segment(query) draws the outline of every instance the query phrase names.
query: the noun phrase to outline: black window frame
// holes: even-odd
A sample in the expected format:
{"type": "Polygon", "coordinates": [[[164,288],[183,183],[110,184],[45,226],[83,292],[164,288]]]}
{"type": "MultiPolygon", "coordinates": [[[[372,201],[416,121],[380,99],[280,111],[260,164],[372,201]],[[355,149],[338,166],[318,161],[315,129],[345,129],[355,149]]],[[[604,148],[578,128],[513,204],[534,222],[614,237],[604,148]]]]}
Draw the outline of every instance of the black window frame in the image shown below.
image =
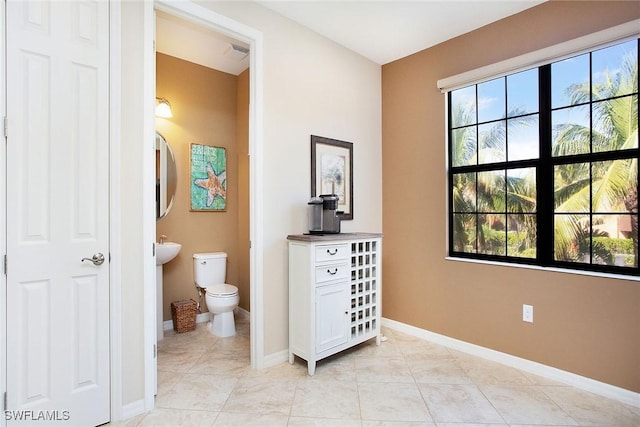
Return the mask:
{"type": "MultiPolygon", "coordinates": [[[[545,267],[630,276],[640,276],[640,262],[634,267],[554,260],[554,168],[559,165],[584,162],[589,163],[622,159],[634,159],[640,164],[640,146],[631,149],[560,156],[552,156],[552,111],[561,108],[552,108],[551,79],[551,64],[557,61],[550,61],[544,65],[529,68],[538,70],[538,96],[539,156],[535,159],[497,162],[481,164],[477,160],[475,165],[453,166],[453,131],[467,126],[452,127],[452,90],[447,92],[447,149],[448,157],[447,168],[448,209],[447,213],[448,235],[448,253],[449,257],[545,267]],[[455,251],[454,238],[454,175],[462,173],[474,173],[490,171],[517,169],[527,167],[536,167],[536,258],[529,258],[471,252],[455,251]]],[[[478,84],[517,73],[500,74],[463,87],[475,86],[476,102],[478,98],[478,84]]],[[[603,47],[594,47],[583,53],[589,53],[590,79],[593,74],[591,54],[603,47]]],[[[634,92],[624,96],[635,96],[640,100],[640,91],[637,84],[634,92]]],[[[477,219],[483,214],[476,205],[476,233],[479,226],[477,219]]],[[[600,100],[590,97],[589,101],[582,104],[590,106],[600,100]]],[[[640,57],[640,38],[634,38],[638,54],[640,57]]],[[[587,215],[598,215],[591,206],[587,215]]],[[[640,190],[640,173],[638,173],[636,186],[640,190]]],[[[638,202],[635,210],[627,213],[638,215],[638,202]]],[[[475,126],[479,126],[477,108],[475,126]]],[[[625,42],[621,40],[608,46],[625,42]]],[[[593,238],[593,226],[589,236],[593,238]]],[[[589,126],[593,130],[593,122],[589,126]]],[[[507,210],[505,203],[505,215],[507,210]]]]}

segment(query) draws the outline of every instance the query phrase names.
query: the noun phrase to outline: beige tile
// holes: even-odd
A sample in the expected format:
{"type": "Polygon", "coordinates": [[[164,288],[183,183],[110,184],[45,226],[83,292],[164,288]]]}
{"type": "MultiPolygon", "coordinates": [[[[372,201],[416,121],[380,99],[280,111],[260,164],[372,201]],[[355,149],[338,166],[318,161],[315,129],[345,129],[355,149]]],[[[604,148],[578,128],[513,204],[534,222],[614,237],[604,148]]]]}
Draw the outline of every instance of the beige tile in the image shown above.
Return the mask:
{"type": "Polygon", "coordinates": [[[162,395],[171,389],[185,374],[180,372],[162,371],[159,370],[157,373],[157,394],[162,395]]]}
{"type": "Polygon", "coordinates": [[[191,367],[188,372],[191,373],[198,373],[214,375],[219,375],[239,377],[243,375],[252,368],[249,355],[235,353],[231,351],[222,351],[212,348],[211,351],[204,353],[191,367]]]}
{"type": "Polygon", "coordinates": [[[228,399],[238,380],[232,377],[211,375],[195,374],[186,374],[167,391],[157,396],[156,402],[156,406],[160,408],[185,409],[190,410],[219,411],[228,399]]]}
{"type": "Polygon", "coordinates": [[[577,421],[581,426],[598,426],[635,427],[640,426],[640,412],[635,408],[617,401],[593,394],[588,392],[565,386],[559,387],[543,387],[541,390],[577,421]]]}
{"type": "Polygon", "coordinates": [[[106,426],[111,427],[137,427],[145,416],[148,414],[144,413],[139,415],[125,420],[113,422],[109,422],[106,426]]]}
{"type": "Polygon", "coordinates": [[[524,371],[520,371],[531,383],[535,385],[556,386],[564,386],[565,384],[554,380],[537,375],[524,371]]]}
{"type": "Polygon", "coordinates": [[[193,349],[205,351],[210,346],[216,343],[217,338],[208,333],[203,323],[196,325],[196,330],[179,334],[173,331],[165,331],[165,338],[157,342],[160,350],[171,347],[182,347],[185,349],[193,349]]]}
{"type": "Polygon", "coordinates": [[[574,426],[579,424],[564,411],[541,390],[541,386],[515,386],[493,385],[484,385],[479,387],[484,394],[509,424],[536,424],[557,425],[574,426]]]}
{"type": "Polygon", "coordinates": [[[491,385],[532,385],[531,381],[523,374],[520,370],[494,362],[479,358],[458,358],[458,364],[462,367],[473,382],[478,385],[484,384],[491,385]]]}
{"type": "Polygon", "coordinates": [[[360,420],[347,420],[343,419],[341,420],[322,418],[298,417],[290,417],[288,427],[334,427],[338,426],[343,427],[361,427],[362,425],[360,420]]]}
{"type": "Polygon", "coordinates": [[[362,422],[362,427],[437,427],[435,423],[426,421],[424,422],[398,421],[378,421],[366,420],[362,422]]]}
{"type": "Polygon", "coordinates": [[[414,383],[358,383],[358,390],[360,402],[362,420],[379,421],[428,422],[432,421],[431,417],[417,387],[414,383]]]}
{"type": "Polygon", "coordinates": [[[327,357],[316,362],[320,364],[336,362],[349,362],[353,363],[356,357],[363,355],[365,351],[372,351],[370,350],[365,350],[371,346],[375,347],[375,340],[367,343],[363,343],[357,346],[350,348],[344,350],[327,357]]]}
{"type": "Polygon", "coordinates": [[[356,351],[356,357],[368,357],[366,358],[374,357],[395,357],[402,356],[396,344],[388,340],[383,342],[378,346],[375,339],[371,339],[357,346],[356,351]]]}
{"type": "MultiPolygon", "coordinates": [[[[437,423],[437,427],[509,427],[509,424],[481,423],[437,423]]],[[[536,426],[539,427],[552,427],[550,426],[536,426]]],[[[511,427],[516,427],[515,425],[511,427]]]]}
{"type": "Polygon", "coordinates": [[[162,371],[179,372],[188,372],[195,364],[200,357],[207,351],[203,349],[194,349],[188,346],[186,347],[177,346],[175,347],[171,346],[171,347],[158,348],[158,358],[157,369],[162,371]]]}
{"type": "Polygon", "coordinates": [[[246,378],[255,378],[283,380],[297,380],[308,376],[306,363],[300,359],[296,359],[296,361],[293,365],[285,362],[279,364],[271,367],[259,369],[248,369],[245,375],[246,378]]]}
{"type": "Polygon", "coordinates": [[[419,360],[442,359],[448,359],[453,358],[451,351],[447,348],[443,346],[423,341],[415,342],[411,341],[409,342],[403,342],[398,344],[398,348],[405,358],[407,360],[419,360]]]}
{"type": "Polygon", "coordinates": [[[288,417],[285,415],[263,414],[246,414],[240,413],[220,412],[212,427],[249,427],[253,426],[258,427],[287,427],[288,417]]]}
{"type": "Polygon", "coordinates": [[[357,384],[353,382],[330,380],[322,381],[299,381],[296,390],[290,416],[322,418],[344,419],[360,419],[360,409],[357,384]]]}
{"type": "Polygon", "coordinates": [[[376,382],[415,383],[407,364],[403,358],[376,358],[370,357],[362,358],[358,357],[355,361],[356,375],[358,383],[367,382],[376,382]]]}
{"type": "Polygon", "coordinates": [[[441,384],[471,384],[472,382],[466,373],[457,363],[455,359],[452,358],[448,359],[424,359],[410,360],[407,362],[414,379],[418,383],[441,384]]]}
{"type": "Polygon", "coordinates": [[[249,336],[236,335],[235,337],[216,338],[216,340],[213,344],[212,352],[232,352],[244,355],[247,357],[250,357],[250,340],[249,336]]]}
{"type": "Polygon", "coordinates": [[[327,361],[323,360],[319,361],[316,365],[315,376],[307,376],[308,379],[317,380],[338,380],[348,382],[356,382],[355,358],[345,359],[346,360],[336,359],[327,361]]]}
{"type": "Polygon", "coordinates": [[[510,427],[567,427],[567,426],[555,424],[511,424],[510,427]]]}
{"type": "Polygon", "coordinates": [[[191,427],[208,427],[212,426],[217,416],[217,412],[196,411],[182,410],[155,409],[146,415],[138,426],[171,427],[180,426],[191,427]]]}
{"type": "Polygon", "coordinates": [[[290,411],[294,396],[296,384],[297,380],[282,380],[255,378],[246,377],[239,380],[237,384],[223,408],[224,412],[241,412],[248,413],[288,415],[290,411]]]}
{"type": "Polygon", "coordinates": [[[503,423],[505,421],[482,393],[476,385],[419,384],[419,388],[430,412],[434,420],[438,423],[442,422],[457,423],[503,423]]]}
{"type": "Polygon", "coordinates": [[[179,334],[169,331],[159,345],[157,410],[111,425],[133,427],[138,425],[293,426],[300,426],[479,427],[506,427],[508,421],[524,426],[551,427],[573,425],[607,427],[640,426],[640,409],[583,392],[553,381],[385,328],[386,340],[378,347],[373,339],[317,362],[315,376],[307,376],[307,362],[297,357],[294,364],[285,363],[259,370],[250,368],[250,319],[236,316],[237,336],[220,339],[211,335],[204,324],[199,324],[195,331],[179,334]],[[504,412],[505,420],[496,408],[504,412]]]}

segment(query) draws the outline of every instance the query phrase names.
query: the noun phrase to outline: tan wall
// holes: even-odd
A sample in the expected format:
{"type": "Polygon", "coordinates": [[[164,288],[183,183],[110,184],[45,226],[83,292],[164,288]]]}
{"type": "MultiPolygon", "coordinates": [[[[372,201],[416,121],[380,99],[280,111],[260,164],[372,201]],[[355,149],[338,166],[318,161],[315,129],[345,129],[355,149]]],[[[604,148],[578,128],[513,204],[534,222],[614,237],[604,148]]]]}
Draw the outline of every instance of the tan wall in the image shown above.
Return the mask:
{"type": "Polygon", "coordinates": [[[445,98],[436,87],[437,80],[577,37],[640,17],[638,2],[548,2],[539,6],[387,65],[382,68],[383,120],[383,227],[385,247],[383,257],[383,316],[421,328],[558,368],[634,391],[640,392],[640,286],[638,282],[547,271],[450,261],[446,260],[446,227],[445,98]],[[534,324],[522,323],[522,304],[534,305],[534,324]]]}
{"type": "MultiPolygon", "coordinates": [[[[163,266],[163,320],[171,320],[170,302],[190,298],[198,301],[198,296],[193,279],[193,253],[227,251],[227,283],[239,284],[239,247],[238,242],[239,228],[248,226],[248,215],[244,216],[246,222],[240,225],[239,202],[240,197],[238,155],[238,104],[237,99],[238,77],[159,53],[156,57],[156,96],[167,98],[172,105],[173,117],[169,119],[156,118],[156,130],[164,136],[173,150],[177,165],[178,183],[174,205],[166,217],[157,222],[156,229],[157,236],[166,235],[169,240],[182,244],[182,250],[176,258],[163,266]],[[195,143],[226,148],[227,162],[227,209],[223,212],[190,212],[190,167],[189,155],[191,143],[195,143]]],[[[240,307],[248,307],[248,293],[249,285],[247,281],[240,299],[240,307]]],[[[202,312],[207,311],[204,294],[201,301],[202,312]]]]}

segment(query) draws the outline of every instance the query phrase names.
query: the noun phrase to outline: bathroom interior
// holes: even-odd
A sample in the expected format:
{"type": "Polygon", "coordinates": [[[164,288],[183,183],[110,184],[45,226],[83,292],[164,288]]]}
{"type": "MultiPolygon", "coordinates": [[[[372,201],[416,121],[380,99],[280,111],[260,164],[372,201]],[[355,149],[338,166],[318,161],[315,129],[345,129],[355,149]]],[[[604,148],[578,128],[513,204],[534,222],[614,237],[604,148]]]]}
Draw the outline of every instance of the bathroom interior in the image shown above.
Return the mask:
{"type": "MultiPolygon", "coordinates": [[[[198,323],[206,319],[208,310],[204,290],[199,293],[194,281],[194,254],[221,252],[227,253],[225,283],[238,287],[239,307],[234,310],[236,316],[248,316],[250,310],[249,193],[249,66],[248,45],[157,10],[156,15],[156,97],[165,99],[170,103],[172,118],[156,117],[157,146],[156,163],[158,170],[163,139],[169,147],[167,158],[174,157],[176,177],[175,194],[166,196],[167,211],[160,209],[156,225],[156,242],[175,242],[182,246],[175,257],[157,268],[161,296],[158,305],[164,323],[172,320],[171,302],[193,299],[199,306],[198,323]],[[195,211],[191,209],[190,144],[220,147],[226,150],[226,205],[223,211],[195,211]]],[[[162,339],[161,328],[157,338],[162,339]]]]}

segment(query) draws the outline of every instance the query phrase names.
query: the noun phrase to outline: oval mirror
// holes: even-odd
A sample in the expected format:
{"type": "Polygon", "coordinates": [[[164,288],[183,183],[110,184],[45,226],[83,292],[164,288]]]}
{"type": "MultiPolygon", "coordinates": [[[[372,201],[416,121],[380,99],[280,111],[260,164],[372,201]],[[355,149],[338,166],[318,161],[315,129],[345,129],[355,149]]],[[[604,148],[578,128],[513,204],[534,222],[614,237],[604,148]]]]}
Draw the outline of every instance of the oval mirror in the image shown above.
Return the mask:
{"type": "Polygon", "coordinates": [[[177,185],[177,173],[174,155],[169,144],[166,140],[160,133],[156,132],[156,187],[156,216],[158,220],[167,215],[173,204],[177,185]]]}

